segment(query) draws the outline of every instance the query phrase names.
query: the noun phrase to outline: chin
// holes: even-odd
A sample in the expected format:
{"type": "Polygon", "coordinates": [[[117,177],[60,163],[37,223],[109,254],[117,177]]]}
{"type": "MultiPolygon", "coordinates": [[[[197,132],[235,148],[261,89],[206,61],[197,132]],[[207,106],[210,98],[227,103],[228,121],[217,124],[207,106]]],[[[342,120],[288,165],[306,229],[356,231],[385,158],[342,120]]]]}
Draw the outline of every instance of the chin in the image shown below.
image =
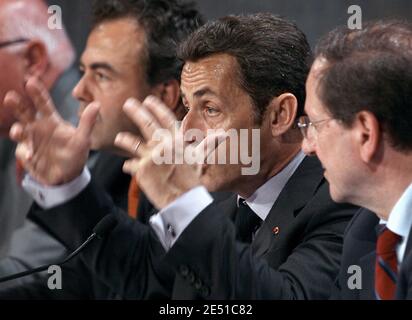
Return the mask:
{"type": "Polygon", "coordinates": [[[98,143],[93,139],[92,139],[91,143],[90,150],[97,151],[99,151],[101,148],[100,144],[98,143]]]}
{"type": "Polygon", "coordinates": [[[343,203],[347,202],[346,198],[345,196],[330,185],[329,187],[330,193],[332,200],[338,203],[343,203]]]}
{"type": "MultiPolygon", "coordinates": [[[[91,138],[91,145],[90,149],[94,151],[99,151],[103,150],[108,149],[108,147],[104,142],[104,141],[97,139],[93,136],[91,138]]],[[[113,148],[113,145],[111,145],[109,146],[113,148]]]]}
{"type": "Polygon", "coordinates": [[[224,183],[218,179],[214,178],[217,176],[210,174],[210,170],[206,170],[206,171],[201,178],[201,184],[204,185],[209,192],[215,192],[222,191],[222,190],[224,187],[224,183]]]}

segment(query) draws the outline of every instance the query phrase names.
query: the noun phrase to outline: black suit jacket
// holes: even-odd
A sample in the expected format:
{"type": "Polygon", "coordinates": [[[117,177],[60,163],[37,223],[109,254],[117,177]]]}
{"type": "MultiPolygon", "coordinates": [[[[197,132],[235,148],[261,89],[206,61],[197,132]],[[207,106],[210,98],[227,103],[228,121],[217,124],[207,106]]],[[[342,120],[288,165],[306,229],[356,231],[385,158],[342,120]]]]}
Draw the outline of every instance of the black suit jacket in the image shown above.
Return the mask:
{"type": "MultiPolygon", "coordinates": [[[[377,231],[379,223],[379,218],[371,211],[364,209],[360,209],[350,223],[345,233],[343,254],[341,267],[332,298],[336,299],[357,300],[376,300],[374,289],[374,280],[376,253],[377,231]],[[361,288],[353,286],[355,272],[348,269],[352,266],[359,267],[361,278],[361,288]]],[[[399,275],[396,295],[397,299],[412,299],[412,238],[409,237],[399,275]]]]}
{"type": "Polygon", "coordinates": [[[99,189],[93,182],[79,195],[64,205],[45,211],[33,208],[30,216],[61,240],[67,247],[74,249],[88,236],[96,223],[107,214],[113,214],[119,223],[106,239],[93,243],[82,255],[83,261],[109,286],[125,298],[209,298],[213,299],[228,298],[274,298],[278,299],[309,298],[328,298],[333,285],[333,281],[338,273],[344,229],[356,209],[348,205],[338,205],[330,199],[328,185],[323,177],[323,171],[317,158],[306,158],[284,188],[251,247],[236,241],[234,225],[231,220],[234,210],[234,198],[228,202],[214,202],[191,223],[170,251],[166,253],[152,229],[146,225],[127,219],[99,189]],[[281,231],[276,235],[271,231],[276,225],[281,231]]]}
{"type": "MultiPolygon", "coordinates": [[[[75,259],[61,267],[64,285],[63,290],[50,290],[47,286],[47,280],[50,275],[45,272],[0,284],[0,299],[111,299],[118,298],[117,294],[95,277],[88,267],[80,259],[75,259]]],[[[69,253],[61,243],[57,241],[33,221],[27,220],[24,226],[16,232],[13,238],[10,256],[0,261],[0,275],[4,276],[28,270],[46,264],[55,263],[64,259],[69,253]]],[[[114,203],[121,208],[127,209],[127,193],[130,180],[130,176],[123,173],[122,168],[124,159],[104,152],[100,152],[91,157],[90,163],[92,174],[105,193],[109,194],[114,203]]],[[[143,200],[142,204],[146,207],[150,205],[143,200]]]]}
{"type": "Polygon", "coordinates": [[[186,229],[179,240],[168,253],[167,260],[176,269],[188,288],[187,293],[201,295],[209,291],[208,296],[215,299],[324,299],[329,297],[333,283],[339,269],[344,229],[356,210],[353,206],[336,204],[330,199],[327,183],[323,177],[323,170],[316,158],[306,158],[288,182],[282,191],[251,245],[241,244],[235,240],[235,230],[231,222],[236,214],[236,197],[221,203],[219,209],[209,207],[186,229]]]}

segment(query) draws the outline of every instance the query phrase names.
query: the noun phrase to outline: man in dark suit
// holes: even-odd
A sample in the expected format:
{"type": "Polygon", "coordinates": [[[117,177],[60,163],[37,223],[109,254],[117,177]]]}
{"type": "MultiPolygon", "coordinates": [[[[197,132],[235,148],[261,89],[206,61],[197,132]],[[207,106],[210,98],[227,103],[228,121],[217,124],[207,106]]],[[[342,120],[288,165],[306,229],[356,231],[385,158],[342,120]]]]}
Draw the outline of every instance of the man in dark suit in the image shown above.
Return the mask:
{"type": "MultiPolygon", "coordinates": [[[[148,197],[161,211],[150,219],[151,227],[125,219],[109,199],[105,198],[92,180],[75,194],[50,209],[37,200],[42,208],[33,208],[32,217],[70,248],[75,249],[98,221],[110,211],[120,222],[105,241],[94,243],[82,256],[83,261],[93,269],[103,281],[126,298],[244,298],[317,299],[328,297],[339,267],[343,232],[355,209],[348,205],[338,205],[331,200],[321,166],[316,159],[306,159],[300,149],[302,137],[295,124],[296,116],[303,112],[304,84],[307,74],[310,49],[305,36],[294,24],[271,14],[255,15],[226,17],[207,24],[191,35],[182,46],[180,56],[185,62],[181,86],[183,101],[188,110],[182,125],[182,131],[191,141],[209,129],[221,129],[237,133],[246,132],[249,141],[234,150],[239,153],[243,163],[206,164],[188,164],[160,163],[153,158],[161,145],[165,148],[161,155],[183,151],[174,147],[180,134],[171,137],[164,133],[158,142],[152,134],[159,128],[174,128],[175,116],[156,98],[149,96],[142,105],[131,99],[123,108],[138,126],[145,142],[130,133],[117,136],[116,145],[137,157],[125,163],[125,169],[134,173],[148,197]],[[213,201],[203,184],[210,191],[235,191],[238,195],[224,202],[213,201]],[[253,129],[258,129],[260,135],[256,141],[253,129]],[[252,146],[252,158],[245,158],[252,146]]],[[[53,185],[56,178],[38,171],[26,156],[28,140],[19,134],[28,128],[19,123],[13,135],[20,143],[21,158],[32,174],[53,185]]],[[[200,154],[203,145],[188,144],[184,152],[200,154]]],[[[68,158],[50,162],[53,169],[61,168],[68,158]]],[[[33,152],[41,158],[40,146],[35,145],[33,152]]],[[[90,131],[93,121],[83,120],[90,131]]],[[[213,142],[213,134],[203,141],[213,142]]],[[[65,178],[74,174],[66,169],[65,178]]],[[[35,121],[48,123],[47,117],[35,121]]],[[[231,143],[224,152],[230,153],[231,143]]]]}
{"type": "MultiPolygon", "coordinates": [[[[203,21],[194,6],[180,2],[158,0],[152,2],[119,0],[120,1],[96,1],[93,7],[94,25],[81,60],[81,71],[85,74],[75,87],[77,81],[68,83],[66,76],[64,83],[72,85],[73,95],[80,101],[82,110],[90,102],[99,101],[101,110],[97,126],[92,134],[92,148],[96,150],[108,149],[108,152],[100,152],[98,159],[90,164],[92,174],[104,193],[108,194],[117,206],[128,212],[128,190],[130,183],[130,176],[122,173],[121,169],[124,160],[113,145],[114,135],[130,128],[130,121],[123,113],[121,107],[127,97],[133,96],[142,98],[149,94],[158,94],[173,111],[180,120],[183,116],[184,109],[179,96],[179,80],[182,64],[176,60],[176,44],[203,21]]],[[[12,247],[7,258],[0,261],[0,275],[4,276],[21,271],[61,260],[68,254],[61,244],[28,219],[23,227],[13,235],[12,247]]],[[[32,279],[28,277],[0,285],[2,297],[17,298],[31,298],[38,293],[40,287],[44,287],[45,294],[40,298],[113,298],[115,294],[108,293],[92,283],[93,277],[84,268],[78,270],[70,265],[65,267],[65,274],[69,274],[68,269],[73,268],[70,279],[64,279],[65,283],[73,283],[73,292],[66,287],[55,294],[47,288],[47,273],[39,275],[40,285],[34,288],[33,283],[29,286],[23,284],[32,279]],[[17,286],[17,291],[10,290],[17,286]]],[[[140,192],[139,207],[137,218],[141,221],[147,221],[153,212],[151,203],[140,192]]],[[[52,99],[59,110],[69,100],[66,96],[64,101],[52,99]]]]}
{"type": "Polygon", "coordinates": [[[343,27],[333,31],[318,45],[316,58],[307,81],[307,98],[305,109],[308,116],[301,118],[299,124],[305,136],[304,149],[306,153],[318,155],[325,169],[325,176],[329,181],[332,198],[339,202],[349,202],[369,209],[360,211],[349,225],[345,235],[342,263],[335,296],[347,299],[412,299],[411,259],[412,245],[410,234],[412,223],[412,135],[412,27],[410,23],[395,21],[381,21],[365,25],[362,30],[349,30],[343,27]]]}

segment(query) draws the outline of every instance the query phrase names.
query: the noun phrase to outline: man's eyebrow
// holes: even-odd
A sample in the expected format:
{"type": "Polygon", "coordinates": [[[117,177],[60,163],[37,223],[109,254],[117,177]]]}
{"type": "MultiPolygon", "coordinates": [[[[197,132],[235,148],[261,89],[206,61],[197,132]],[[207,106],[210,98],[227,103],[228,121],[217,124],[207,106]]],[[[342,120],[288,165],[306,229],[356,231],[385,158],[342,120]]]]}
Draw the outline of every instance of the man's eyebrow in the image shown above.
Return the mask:
{"type": "Polygon", "coordinates": [[[93,70],[100,69],[104,69],[111,72],[116,73],[117,73],[115,69],[109,64],[104,62],[96,62],[91,64],[90,67],[93,70]]]}
{"type": "MultiPolygon", "coordinates": [[[[207,88],[203,88],[196,91],[193,95],[196,98],[200,98],[205,95],[207,94],[216,95],[210,88],[206,87],[207,88]]],[[[186,97],[182,90],[181,89],[181,94],[182,98],[184,98],[186,97]]]]}

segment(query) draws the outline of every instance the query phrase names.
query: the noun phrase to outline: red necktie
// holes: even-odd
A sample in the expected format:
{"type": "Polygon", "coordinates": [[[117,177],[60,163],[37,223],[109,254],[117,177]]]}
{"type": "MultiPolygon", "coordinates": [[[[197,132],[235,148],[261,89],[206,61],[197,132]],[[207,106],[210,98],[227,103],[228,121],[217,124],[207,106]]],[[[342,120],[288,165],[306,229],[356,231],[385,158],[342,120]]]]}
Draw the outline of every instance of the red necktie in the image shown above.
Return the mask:
{"type": "Polygon", "coordinates": [[[393,300],[395,297],[398,268],[398,264],[396,250],[396,245],[400,242],[401,237],[385,227],[378,237],[376,253],[375,276],[375,292],[378,300],[393,300]]]}
{"type": "Polygon", "coordinates": [[[128,212],[129,216],[133,218],[137,218],[137,213],[139,202],[139,195],[140,189],[136,180],[135,176],[133,176],[130,182],[129,188],[128,191],[128,212]]]}

